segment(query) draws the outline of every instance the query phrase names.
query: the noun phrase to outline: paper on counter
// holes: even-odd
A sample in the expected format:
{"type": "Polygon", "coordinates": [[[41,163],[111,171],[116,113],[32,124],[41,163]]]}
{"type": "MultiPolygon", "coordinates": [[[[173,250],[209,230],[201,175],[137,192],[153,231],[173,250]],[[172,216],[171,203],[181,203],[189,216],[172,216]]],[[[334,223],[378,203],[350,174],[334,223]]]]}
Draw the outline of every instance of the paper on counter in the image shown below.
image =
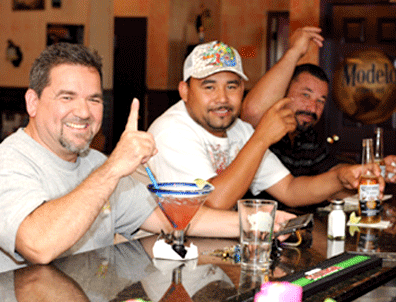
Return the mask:
{"type": "Polygon", "coordinates": [[[385,221],[383,220],[377,223],[352,223],[348,221],[347,226],[354,226],[368,228],[372,228],[385,229],[389,227],[391,223],[390,221],[385,221]]]}
{"type": "MultiPolygon", "coordinates": [[[[347,197],[343,199],[345,203],[344,206],[344,211],[346,212],[350,212],[357,211],[359,206],[359,203],[358,194],[355,194],[355,195],[347,197]]],[[[329,212],[330,212],[332,208],[330,204],[324,207],[318,208],[318,211],[329,212]]],[[[386,196],[385,194],[382,200],[383,201],[385,201],[392,198],[394,196],[391,194],[387,194],[386,196]]]]}
{"type": "Polygon", "coordinates": [[[194,259],[198,258],[198,251],[197,246],[191,243],[190,246],[191,247],[185,246],[187,253],[183,259],[178,253],[177,253],[172,249],[172,245],[166,243],[164,239],[161,239],[156,241],[153,247],[153,254],[154,258],[160,259],[177,260],[187,260],[194,259]]]}
{"type": "Polygon", "coordinates": [[[155,258],[152,260],[155,267],[164,274],[171,272],[182,264],[184,269],[191,271],[195,270],[198,264],[198,259],[193,259],[183,262],[183,264],[177,261],[165,259],[161,259],[155,258]]]}
{"type": "MultiPolygon", "coordinates": [[[[359,205],[359,201],[358,194],[355,194],[355,195],[347,197],[343,199],[345,201],[345,205],[349,204],[352,205],[359,205]]],[[[382,201],[385,201],[392,198],[394,196],[391,194],[387,194],[383,196],[382,201]]]]}

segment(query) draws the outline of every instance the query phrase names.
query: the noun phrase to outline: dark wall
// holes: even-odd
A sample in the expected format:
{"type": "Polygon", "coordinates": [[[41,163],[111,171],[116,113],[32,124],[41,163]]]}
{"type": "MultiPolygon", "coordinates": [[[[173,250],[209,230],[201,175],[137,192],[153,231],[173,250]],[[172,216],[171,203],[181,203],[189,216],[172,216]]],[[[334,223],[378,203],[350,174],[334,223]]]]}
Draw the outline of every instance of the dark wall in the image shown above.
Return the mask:
{"type": "Polygon", "coordinates": [[[11,111],[26,112],[25,108],[24,95],[27,89],[28,88],[16,88],[0,87],[0,112],[3,112],[9,110],[11,111]]]}
{"type": "Polygon", "coordinates": [[[179,94],[177,90],[170,90],[166,91],[162,90],[161,91],[157,90],[148,90],[147,93],[147,102],[145,110],[146,117],[143,130],[147,130],[151,123],[165,111],[180,100],[179,94]]]}

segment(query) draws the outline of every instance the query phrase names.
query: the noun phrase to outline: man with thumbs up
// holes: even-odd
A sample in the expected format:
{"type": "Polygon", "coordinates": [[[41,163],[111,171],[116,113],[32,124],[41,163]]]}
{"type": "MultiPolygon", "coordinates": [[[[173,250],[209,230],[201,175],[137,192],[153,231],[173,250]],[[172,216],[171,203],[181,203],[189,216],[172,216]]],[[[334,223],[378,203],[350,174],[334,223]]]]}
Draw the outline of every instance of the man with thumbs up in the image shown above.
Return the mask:
{"type": "MultiPolygon", "coordinates": [[[[118,233],[130,239],[139,228],[154,232],[170,231],[171,227],[144,185],[136,181],[130,176],[140,164],[147,162],[157,151],[153,136],[137,129],[139,102],[135,99],[132,104],[126,128],[114,150],[108,158],[100,152],[89,148],[90,142],[100,128],[103,115],[103,103],[101,61],[99,56],[82,45],[61,43],[51,46],[42,52],[33,64],[30,74],[30,84],[25,96],[29,122],[26,128],[21,128],[2,142],[0,148],[0,272],[17,268],[30,262],[45,264],[60,256],[92,250],[113,244],[114,234],[118,233]]],[[[197,214],[200,218],[196,224],[193,220],[189,231],[191,235],[226,237],[236,237],[240,234],[237,213],[230,211],[217,211],[212,209],[202,208],[197,214]]],[[[280,220],[291,218],[291,214],[282,213],[280,220]]]]}

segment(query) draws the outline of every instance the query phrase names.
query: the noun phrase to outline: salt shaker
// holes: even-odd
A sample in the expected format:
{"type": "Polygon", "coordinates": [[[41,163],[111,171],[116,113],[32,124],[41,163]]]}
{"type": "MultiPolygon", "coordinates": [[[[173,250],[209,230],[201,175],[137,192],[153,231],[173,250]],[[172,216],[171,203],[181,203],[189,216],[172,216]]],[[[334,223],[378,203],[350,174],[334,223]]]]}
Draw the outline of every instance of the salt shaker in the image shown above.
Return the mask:
{"type": "Polygon", "coordinates": [[[332,240],[344,240],[345,238],[346,221],[346,217],[345,213],[343,209],[344,205],[344,201],[341,199],[335,199],[337,200],[332,200],[332,209],[329,215],[328,220],[328,238],[332,240]]]}

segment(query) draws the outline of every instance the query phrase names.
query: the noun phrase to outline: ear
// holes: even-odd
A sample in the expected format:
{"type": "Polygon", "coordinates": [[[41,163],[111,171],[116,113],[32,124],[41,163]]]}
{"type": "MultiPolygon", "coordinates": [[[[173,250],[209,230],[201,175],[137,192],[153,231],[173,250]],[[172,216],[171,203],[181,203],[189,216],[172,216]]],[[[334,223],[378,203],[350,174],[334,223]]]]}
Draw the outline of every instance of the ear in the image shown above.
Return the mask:
{"type": "Polygon", "coordinates": [[[189,101],[188,100],[188,92],[189,88],[187,82],[181,81],[179,84],[178,88],[181,99],[185,102],[189,101]]]}
{"type": "Polygon", "coordinates": [[[28,113],[30,117],[35,117],[37,110],[39,99],[37,94],[34,90],[29,88],[25,94],[25,98],[27,113],[28,113]]]}

